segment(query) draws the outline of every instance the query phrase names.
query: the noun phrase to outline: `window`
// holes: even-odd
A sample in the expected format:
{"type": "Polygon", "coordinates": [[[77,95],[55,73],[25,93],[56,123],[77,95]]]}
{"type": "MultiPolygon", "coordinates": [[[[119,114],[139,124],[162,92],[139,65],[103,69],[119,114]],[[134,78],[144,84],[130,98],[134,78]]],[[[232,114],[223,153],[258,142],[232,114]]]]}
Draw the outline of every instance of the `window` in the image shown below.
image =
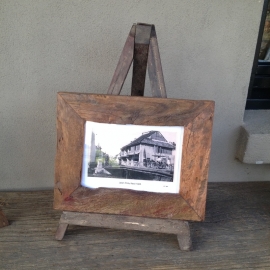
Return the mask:
{"type": "Polygon", "coordinates": [[[250,81],[246,106],[246,110],[253,109],[270,109],[270,0],[264,0],[264,4],[262,13],[262,17],[259,32],[252,71],[250,81]]]}

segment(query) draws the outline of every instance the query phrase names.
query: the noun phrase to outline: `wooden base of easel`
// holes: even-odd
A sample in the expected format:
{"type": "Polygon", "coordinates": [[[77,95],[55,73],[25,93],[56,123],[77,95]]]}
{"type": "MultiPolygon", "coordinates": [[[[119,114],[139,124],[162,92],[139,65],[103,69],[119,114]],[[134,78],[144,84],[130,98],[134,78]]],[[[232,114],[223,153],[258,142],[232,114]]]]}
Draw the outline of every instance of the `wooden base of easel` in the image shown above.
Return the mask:
{"type": "Polygon", "coordinates": [[[176,234],[179,244],[180,250],[187,251],[191,251],[192,244],[189,225],[187,221],[178,220],[174,220],[151,218],[128,216],[103,214],[87,213],[72,212],[64,211],[60,218],[59,225],[56,232],[55,236],[56,240],[62,240],[65,234],[67,228],[69,224],[72,225],[88,226],[109,228],[116,229],[136,230],[163,233],[176,234]]]}

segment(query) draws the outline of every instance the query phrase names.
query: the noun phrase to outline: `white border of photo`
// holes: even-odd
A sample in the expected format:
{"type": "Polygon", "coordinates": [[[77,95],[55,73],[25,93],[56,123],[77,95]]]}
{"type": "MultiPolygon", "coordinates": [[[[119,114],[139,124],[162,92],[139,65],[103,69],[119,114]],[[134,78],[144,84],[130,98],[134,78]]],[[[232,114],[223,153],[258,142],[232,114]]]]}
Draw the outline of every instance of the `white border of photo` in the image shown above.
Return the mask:
{"type": "MultiPolygon", "coordinates": [[[[82,172],[81,185],[90,188],[117,188],[160,193],[173,193],[178,194],[180,191],[180,177],[181,169],[182,151],[184,132],[184,127],[180,126],[154,126],[132,125],[124,125],[101,123],[86,121],[85,126],[85,133],[84,150],[82,172]],[[126,136],[127,133],[131,135],[133,131],[137,133],[149,132],[151,130],[156,130],[161,132],[176,133],[176,144],[173,177],[173,182],[150,180],[126,179],[98,177],[88,177],[88,165],[90,161],[92,137],[93,132],[96,132],[97,129],[102,136],[107,136],[107,141],[111,146],[107,146],[106,150],[116,151],[113,148],[120,142],[122,146],[130,142],[130,137],[126,136]],[[129,139],[129,141],[125,143],[125,139],[129,139]]],[[[118,152],[120,152],[120,147],[118,152]]]]}

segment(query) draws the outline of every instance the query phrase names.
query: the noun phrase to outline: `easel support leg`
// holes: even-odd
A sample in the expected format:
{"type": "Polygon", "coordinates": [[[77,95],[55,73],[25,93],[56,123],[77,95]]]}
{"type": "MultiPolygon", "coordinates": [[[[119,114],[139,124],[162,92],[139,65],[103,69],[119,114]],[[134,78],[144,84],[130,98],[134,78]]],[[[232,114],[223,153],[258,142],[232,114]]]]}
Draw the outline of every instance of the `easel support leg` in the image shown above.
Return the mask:
{"type": "Polygon", "coordinates": [[[72,212],[64,211],[60,219],[58,228],[56,232],[55,238],[58,240],[62,240],[66,231],[68,224],[75,225],[85,226],[100,227],[116,229],[133,230],[172,234],[178,235],[177,236],[180,250],[186,251],[190,251],[192,246],[189,224],[187,221],[177,220],[172,220],[153,218],[138,217],[130,216],[116,215],[102,214],[88,213],[72,212]]]}
{"type": "Polygon", "coordinates": [[[57,230],[55,235],[55,239],[58,240],[62,240],[64,236],[68,226],[68,223],[63,223],[61,222],[62,216],[61,216],[57,230]]]}
{"type": "Polygon", "coordinates": [[[192,250],[192,244],[190,230],[188,222],[183,222],[184,224],[184,228],[181,228],[180,232],[177,234],[177,238],[180,250],[184,251],[188,251],[192,250]]]}

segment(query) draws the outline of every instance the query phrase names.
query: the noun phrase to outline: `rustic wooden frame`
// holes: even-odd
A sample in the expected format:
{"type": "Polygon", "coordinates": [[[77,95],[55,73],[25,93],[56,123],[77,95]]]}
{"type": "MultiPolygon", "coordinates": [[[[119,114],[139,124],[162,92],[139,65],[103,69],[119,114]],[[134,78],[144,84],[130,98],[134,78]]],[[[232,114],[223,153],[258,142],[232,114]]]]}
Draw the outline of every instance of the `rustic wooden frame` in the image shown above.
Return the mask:
{"type": "Polygon", "coordinates": [[[211,141],[214,107],[214,101],[203,101],[168,99],[140,97],[69,93],[58,93],[57,124],[57,149],[55,170],[54,209],[70,211],[143,217],[154,218],[163,218],[196,221],[204,220],[211,141]],[[179,194],[154,193],[129,190],[104,188],[92,189],[80,187],[83,155],[84,135],[84,127],[85,121],[91,121],[103,123],[167,126],[184,126],[184,135],[181,172],[181,186],[179,194]]]}

